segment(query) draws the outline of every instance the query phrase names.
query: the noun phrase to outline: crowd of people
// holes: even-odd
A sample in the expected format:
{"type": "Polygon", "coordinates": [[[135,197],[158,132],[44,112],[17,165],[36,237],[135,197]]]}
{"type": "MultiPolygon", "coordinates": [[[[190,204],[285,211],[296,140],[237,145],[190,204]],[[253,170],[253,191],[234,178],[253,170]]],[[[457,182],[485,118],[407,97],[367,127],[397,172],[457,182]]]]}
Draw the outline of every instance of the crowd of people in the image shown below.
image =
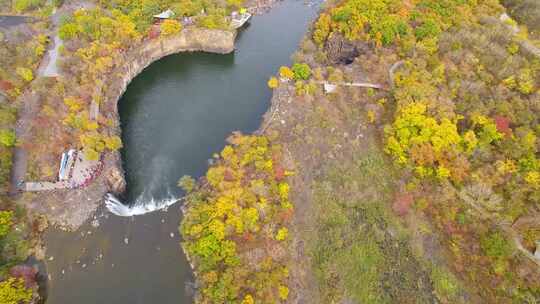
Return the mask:
{"type": "Polygon", "coordinates": [[[83,188],[89,185],[101,172],[103,168],[103,162],[101,158],[96,165],[82,169],[82,172],[78,173],[78,174],[82,175],[82,180],[73,178],[74,172],[77,166],[77,162],[81,163],[84,161],[81,155],[76,155],[76,160],[73,166],[70,171],[69,176],[69,184],[68,188],[72,189],[83,188]]]}

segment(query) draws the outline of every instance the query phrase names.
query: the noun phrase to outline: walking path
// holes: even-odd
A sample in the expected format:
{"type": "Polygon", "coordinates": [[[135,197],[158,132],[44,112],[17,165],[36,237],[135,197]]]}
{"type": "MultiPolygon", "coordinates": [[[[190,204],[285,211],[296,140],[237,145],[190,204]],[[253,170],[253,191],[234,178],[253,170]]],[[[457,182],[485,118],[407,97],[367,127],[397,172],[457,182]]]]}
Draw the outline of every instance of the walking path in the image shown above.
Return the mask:
{"type": "Polygon", "coordinates": [[[55,77],[59,76],[57,64],[58,57],[60,46],[62,45],[62,41],[58,34],[59,23],[60,25],[61,10],[55,9],[51,17],[53,29],[54,36],[53,41],[50,42],[49,47],[46,54],[43,59],[39,68],[38,69],[38,75],[44,77],[55,77]]]}
{"type": "Polygon", "coordinates": [[[0,15],[0,27],[5,28],[7,28],[23,24],[35,20],[31,17],[26,16],[10,15],[0,15]]]}
{"type": "Polygon", "coordinates": [[[346,82],[342,82],[332,83],[325,81],[318,81],[315,83],[323,84],[325,92],[330,93],[334,92],[338,86],[360,87],[367,88],[379,89],[383,89],[383,86],[379,84],[366,83],[360,82],[352,82],[350,83],[346,82]]]}
{"type": "MultiPolygon", "coordinates": [[[[26,92],[21,97],[21,106],[18,111],[18,120],[14,128],[16,136],[18,142],[23,143],[29,141],[31,138],[31,123],[36,114],[39,109],[39,99],[34,93],[26,92]]],[[[11,173],[11,183],[10,194],[16,194],[21,188],[21,181],[23,181],[25,177],[27,169],[27,160],[28,156],[27,153],[23,147],[18,145],[13,150],[13,155],[11,173]]]]}
{"type": "Polygon", "coordinates": [[[46,57],[42,62],[38,70],[38,75],[44,77],[58,77],[59,73],[57,64],[59,51],[61,44],[62,46],[62,41],[56,33],[52,43],[50,43],[50,47],[47,53],[46,57]]]}

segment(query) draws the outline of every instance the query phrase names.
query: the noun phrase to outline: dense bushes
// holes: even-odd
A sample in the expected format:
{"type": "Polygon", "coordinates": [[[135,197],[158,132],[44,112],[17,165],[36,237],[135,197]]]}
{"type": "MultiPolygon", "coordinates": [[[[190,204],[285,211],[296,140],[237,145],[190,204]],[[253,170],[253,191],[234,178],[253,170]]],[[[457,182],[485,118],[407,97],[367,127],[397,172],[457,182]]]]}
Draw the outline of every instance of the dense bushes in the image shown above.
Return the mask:
{"type": "Polygon", "coordinates": [[[7,180],[8,182],[11,166],[12,148],[16,142],[16,138],[14,132],[12,128],[16,120],[16,112],[15,108],[11,105],[6,103],[0,103],[0,189],[3,191],[7,191],[7,180]]]}
{"type": "Polygon", "coordinates": [[[0,303],[9,303],[14,304],[27,303],[32,297],[32,289],[26,287],[24,279],[17,279],[9,276],[8,271],[10,268],[25,261],[29,253],[29,243],[27,240],[30,234],[24,213],[19,208],[19,210],[10,202],[4,197],[0,195],[0,291],[0,303]]]}
{"type": "Polygon", "coordinates": [[[44,5],[47,2],[44,0],[14,0],[13,3],[13,7],[15,11],[20,13],[28,10],[37,8],[44,5]]]}
{"type": "MultiPolygon", "coordinates": [[[[457,22],[436,7],[431,7],[439,16],[433,20],[442,20],[440,28],[450,33],[443,33],[433,24],[428,28],[416,27],[416,39],[432,39],[436,42],[427,48],[423,41],[416,41],[416,51],[396,76],[393,94],[397,108],[391,125],[387,126],[387,151],[400,163],[416,174],[410,188],[418,187],[417,195],[429,197],[433,205],[429,207],[433,222],[452,240],[456,259],[467,265],[464,272],[471,281],[480,282],[479,277],[498,277],[500,286],[517,286],[520,293],[503,292],[493,293],[487,288],[479,289],[483,296],[497,302],[510,298],[517,300],[525,294],[531,296],[536,292],[525,278],[504,275],[518,262],[510,254],[516,250],[503,230],[495,233],[484,232],[484,225],[502,224],[506,219],[512,222],[536,212],[540,201],[537,151],[539,85],[538,62],[518,47],[510,32],[494,18],[490,18],[472,5],[469,10],[473,15],[469,21],[483,19],[482,23],[457,22]],[[449,180],[460,195],[454,196],[454,208],[462,208],[475,215],[476,221],[447,212],[452,209],[420,189],[439,183],[429,177],[436,177],[439,181],[449,180]],[[489,271],[482,271],[479,264],[464,261],[464,256],[472,254],[469,245],[463,240],[464,236],[481,241],[482,250],[474,253],[490,258],[489,271]],[[449,227],[459,227],[460,233],[449,227]],[[436,130],[444,124],[440,134],[436,130]]],[[[487,12],[500,10],[496,6],[487,12]]],[[[448,193],[448,185],[442,191],[448,193]]]]}
{"type": "Polygon", "coordinates": [[[41,34],[43,23],[38,23],[30,26],[24,25],[24,30],[6,32],[5,38],[0,31],[0,90],[11,99],[13,99],[20,95],[23,90],[34,77],[33,71],[37,68],[49,41],[46,35],[41,34]]]}
{"type": "Polygon", "coordinates": [[[31,289],[27,289],[25,286],[24,280],[20,279],[10,278],[5,281],[0,282],[0,302],[4,304],[15,304],[28,303],[32,298],[32,293],[31,289]]]}
{"type": "Polygon", "coordinates": [[[1,144],[6,147],[13,147],[15,143],[16,140],[14,131],[13,130],[5,129],[1,129],[0,132],[0,144],[1,144]]]}
{"type": "Polygon", "coordinates": [[[197,277],[201,285],[201,303],[274,303],[287,299],[289,291],[287,285],[288,270],[285,264],[285,243],[289,237],[286,227],[293,211],[292,204],[289,200],[289,186],[283,178],[284,172],[281,164],[282,154],[280,147],[269,143],[268,138],[257,136],[246,136],[235,134],[229,140],[231,144],[224,148],[216,164],[209,169],[203,185],[193,191],[193,182],[187,178],[183,178],[180,183],[186,190],[192,190],[187,197],[187,211],[180,230],[184,239],[183,246],[194,265],[197,277]]]}
{"type": "MultiPolygon", "coordinates": [[[[420,0],[413,3],[406,1],[368,1],[348,0],[329,5],[315,22],[311,37],[319,47],[317,51],[301,55],[316,70],[313,60],[320,64],[328,64],[326,56],[334,45],[326,42],[333,35],[343,36],[362,52],[362,72],[367,68],[369,78],[385,82],[392,63],[400,62],[392,72],[393,78],[388,83],[390,90],[388,94],[378,93],[386,102],[378,104],[383,116],[385,150],[403,170],[402,183],[411,195],[406,207],[394,208],[401,216],[406,217],[402,209],[414,207],[417,213],[430,219],[452,257],[450,271],[434,269],[431,274],[437,294],[447,297],[457,294],[457,278],[479,287],[475,291],[484,301],[496,303],[522,302],[539,297],[538,282],[514,270],[527,266],[527,259],[534,250],[533,239],[539,238],[536,225],[519,230],[509,224],[537,217],[540,204],[540,163],[538,159],[540,61],[522,46],[527,33],[513,34],[507,23],[501,22],[499,16],[504,10],[497,1],[420,0]],[[530,252],[523,256],[513,242],[523,242],[530,252]],[[383,67],[373,67],[382,62],[387,64],[383,67]]],[[[375,116],[373,108],[366,108],[368,119],[375,116]]],[[[354,63],[348,69],[356,69],[354,63]]]]}
{"type": "MultiPolygon", "coordinates": [[[[77,10],[72,17],[65,19],[59,30],[60,37],[66,41],[65,55],[69,55],[64,60],[70,61],[72,70],[67,72],[73,72],[71,81],[76,80],[77,91],[72,88],[66,92],[66,84],[60,84],[56,86],[62,90],[64,106],[66,110],[62,122],[71,129],[72,136],[79,139],[82,148],[90,159],[98,159],[100,154],[106,149],[115,150],[121,147],[120,139],[116,136],[111,136],[106,133],[106,121],[90,117],[90,103],[99,103],[102,87],[106,78],[120,58],[121,52],[141,41],[142,35],[137,31],[136,24],[130,20],[130,17],[115,9],[110,15],[100,8],[89,10],[77,10]],[[85,92],[80,89],[89,88],[90,92],[85,92]]],[[[176,29],[168,28],[167,31],[176,29]]]]}
{"type": "Polygon", "coordinates": [[[1,238],[8,234],[13,224],[13,212],[11,211],[0,211],[0,238],[1,238]]]}
{"type": "MultiPolygon", "coordinates": [[[[471,2],[455,0],[422,0],[414,5],[401,1],[393,0],[347,0],[321,14],[315,25],[313,33],[313,38],[316,43],[322,46],[333,33],[339,33],[349,40],[361,40],[373,42],[377,45],[389,46],[396,42],[401,43],[414,38],[422,40],[436,37],[440,32],[457,23],[470,22],[466,18],[471,17],[471,10],[476,5],[471,2]]],[[[492,8],[490,1],[480,1],[480,6],[488,13],[492,8]]]]}
{"type": "Polygon", "coordinates": [[[101,1],[104,6],[113,9],[118,9],[128,16],[136,25],[137,30],[141,33],[145,33],[151,25],[153,20],[152,16],[166,10],[171,9],[175,12],[175,17],[196,17],[197,24],[203,27],[212,28],[228,29],[229,27],[226,17],[230,14],[231,10],[240,8],[244,4],[242,0],[227,1],[199,0],[187,0],[175,1],[171,0],[159,1],[155,0],[145,1],[138,1],[132,0],[124,1],[117,0],[113,1],[101,1]]]}
{"type": "Polygon", "coordinates": [[[174,20],[165,20],[161,25],[160,27],[161,31],[161,35],[166,36],[168,36],[179,33],[182,27],[182,26],[178,21],[174,20]]]}

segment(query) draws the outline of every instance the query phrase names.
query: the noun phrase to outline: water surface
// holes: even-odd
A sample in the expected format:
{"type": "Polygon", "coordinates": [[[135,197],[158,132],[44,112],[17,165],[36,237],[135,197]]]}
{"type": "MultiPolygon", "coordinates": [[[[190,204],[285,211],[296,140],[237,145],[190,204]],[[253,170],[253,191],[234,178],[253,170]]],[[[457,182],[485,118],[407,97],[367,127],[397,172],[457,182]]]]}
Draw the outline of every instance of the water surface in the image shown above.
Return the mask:
{"type": "MultiPolygon", "coordinates": [[[[279,66],[288,64],[310,20],[316,14],[316,7],[293,1],[285,1],[267,14],[255,17],[249,26],[238,35],[235,54],[223,55],[197,53],[172,55],[153,64],[141,73],[129,86],[119,105],[124,146],[122,154],[128,185],[126,200],[131,202],[182,196],[175,184],[182,175],[202,176],[206,171],[208,159],[223,148],[226,137],[236,130],[248,133],[257,129],[269,104],[271,93],[266,84],[268,78],[278,70],[279,66]]],[[[50,275],[48,304],[137,304],[141,303],[164,304],[191,303],[190,291],[185,289],[193,279],[185,258],[179,247],[178,225],[180,221],[179,203],[169,209],[131,218],[116,217],[103,210],[104,216],[99,217],[100,226],[96,229],[89,224],[76,233],[51,232],[47,234],[48,255],[55,258],[47,262],[50,275]]]]}

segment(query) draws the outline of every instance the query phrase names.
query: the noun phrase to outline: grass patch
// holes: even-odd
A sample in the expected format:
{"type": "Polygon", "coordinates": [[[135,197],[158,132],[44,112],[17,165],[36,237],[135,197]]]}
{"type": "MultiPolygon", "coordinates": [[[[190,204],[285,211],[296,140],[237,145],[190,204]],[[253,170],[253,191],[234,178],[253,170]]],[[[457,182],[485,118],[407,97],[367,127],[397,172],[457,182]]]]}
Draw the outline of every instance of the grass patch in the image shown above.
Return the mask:
{"type": "Polygon", "coordinates": [[[431,274],[434,289],[439,298],[451,300],[457,297],[460,291],[459,283],[453,274],[449,271],[443,267],[433,266],[431,274]]]}
{"type": "Polygon", "coordinates": [[[317,182],[314,190],[315,200],[316,229],[312,235],[310,250],[315,274],[319,283],[322,303],[337,303],[344,300],[351,300],[362,303],[433,303],[432,294],[429,276],[416,261],[409,250],[405,234],[388,207],[394,190],[392,166],[387,163],[379,150],[372,149],[351,163],[329,164],[325,174],[317,182]]]}

